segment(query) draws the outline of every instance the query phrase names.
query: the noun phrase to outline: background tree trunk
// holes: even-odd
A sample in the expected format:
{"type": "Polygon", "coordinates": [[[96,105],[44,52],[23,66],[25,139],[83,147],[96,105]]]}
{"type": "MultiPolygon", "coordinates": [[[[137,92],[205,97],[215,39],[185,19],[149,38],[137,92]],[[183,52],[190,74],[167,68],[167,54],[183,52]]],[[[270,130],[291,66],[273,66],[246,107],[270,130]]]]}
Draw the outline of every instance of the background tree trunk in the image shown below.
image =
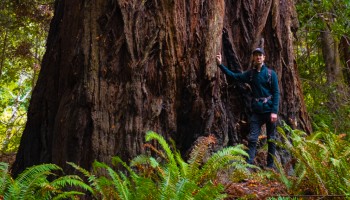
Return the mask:
{"type": "Polygon", "coordinates": [[[13,169],[15,175],[30,165],[46,162],[51,162],[64,166],[67,160],[89,169],[94,159],[108,163],[113,155],[121,156],[126,161],[136,155],[143,152],[144,135],[147,130],[153,130],[168,138],[174,138],[178,147],[184,154],[200,135],[214,134],[218,139],[218,149],[230,143],[240,143],[247,133],[242,128],[248,112],[244,107],[244,96],[218,69],[215,63],[215,55],[222,50],[225,57],[234,56],[245,71],[250,65],[251,53],[263,36],[269,66],[276,70],[279,77],[281,93],[280,118],[292,122],[294,126],[309,131],[311,126],[305,108],[293,52],[292,39],[297,27],[297,18],[292,0],[285,1],[271,0],[204,1],[198,0],[185,1],[161,0],[108,0],[76,1],[56,0],[55,15],[51,23],[46,52],[37,84],[32,97],[28,114],[28,120],[13,169]],[[222,28],[226,30],[225,48],[222,49],[222,28]]]}
{"type": "Polygon", "coordinates": [[[322,52],[326,67],[327,77],[327,83],[331,85],[333,84],[337,84],[337,81],[343,80],[342,68],[340,60],[339,49],[339,42],[336,42],[331,33],[329,29],[328,29],[321,31],[320,37],[322,45],[322,52]]]}
{"type": "Polygon", "coordinates": [[[342,60],[342,64],[343,62],[345,67],[344,67],[343,71],[345,82],[345,84],[350,85],[350,44],[349,37],[343,36],[340,41],[340,53],[342,60]]]}
{"type": "Polygon", "coordinates": [[[333,17],[328,17],[326,21],[324,17],[323,16],[324,28],[320,33],[320,39],[322,46],[322,53],[324,60],[326,69],[327,79],[327,84],[333,87],[331,92],[330,90],[327,106],[333,110],[338,110],[343,103],[347,97],[347,88],[345,84],[346,82],[345,76],[342,74],[345,68],[342,64],[340,57],[340,53],[339,49],[340,43],[339,38],[338,40],[333,36],[329,27],[328,20],[334,21],[333,17]]]}

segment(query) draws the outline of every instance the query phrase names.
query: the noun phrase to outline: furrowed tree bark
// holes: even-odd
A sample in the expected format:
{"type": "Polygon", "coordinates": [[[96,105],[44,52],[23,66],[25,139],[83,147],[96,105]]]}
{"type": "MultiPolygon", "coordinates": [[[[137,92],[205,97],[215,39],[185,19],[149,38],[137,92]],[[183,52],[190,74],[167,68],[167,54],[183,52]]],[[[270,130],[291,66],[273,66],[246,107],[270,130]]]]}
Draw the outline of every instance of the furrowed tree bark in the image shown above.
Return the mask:
{"type": "Polygon", "coordinates": [[[222,50],[227,59],[229,55],[235,57],[244,70],[250,67],[251,52],[264,37],[269,66],[277,71],[280,83],[281,95],[280,119],[292,122],[294,126],[309,131],[311,127],[305,108],[293,52],[293,34],[298,26],[293,1],[249,1],[243,0],[233,1],[215,0],[217,1],[129,0],[107,1],[103,0],[81,1],[58,0],[47,43],[47,51],[44,57],[38,81],[32,97],[28,114],[28,120],[13,169],[15,175],[31,165],[47,162],[55,163],[63,167],[69,173],[71,169],[65,165],[66,161],[73,162],[89,170],[94,159],[108,163],[113,155],[117,155],[126,161],[143,152],[144,137],[146,130],[153,130],[168,138],[175,139],[177,146],[184,154],[199,136],[213,134],[218,138],[217,149],[230,144],[241,143],[247,133],[238,125],[247,118],[248,111],[245,107],[243,90],[236,90],[237,84],[229,82],[218,69],[215,62],[215,55],[222,50]],[[222,48],[222,29],[227,31],[225,43],[229,50],[222,48]]]}

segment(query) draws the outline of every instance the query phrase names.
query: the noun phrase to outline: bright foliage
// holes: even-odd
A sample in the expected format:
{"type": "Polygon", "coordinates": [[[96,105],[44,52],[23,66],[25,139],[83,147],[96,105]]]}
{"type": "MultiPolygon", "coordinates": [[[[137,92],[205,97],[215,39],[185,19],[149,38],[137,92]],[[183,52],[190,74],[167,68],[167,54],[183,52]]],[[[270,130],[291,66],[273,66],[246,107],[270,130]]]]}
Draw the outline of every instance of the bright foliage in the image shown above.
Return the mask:
{"type": "Polygon", "coordinates": [[[37,0],[33,1],[25,0],[18,1],[8,0],[2,0],[0,4],[0,40],[0,132],[0,154],[7,153],[16,152],[19,144],[19,140],[23,131],[26,120],[26,114],[32,90],[35,84],[40,69],[40,65],[45,49],[45,43],[48,31],[49,23],[52,16],[52,4],[53,0],[37,0]]]}

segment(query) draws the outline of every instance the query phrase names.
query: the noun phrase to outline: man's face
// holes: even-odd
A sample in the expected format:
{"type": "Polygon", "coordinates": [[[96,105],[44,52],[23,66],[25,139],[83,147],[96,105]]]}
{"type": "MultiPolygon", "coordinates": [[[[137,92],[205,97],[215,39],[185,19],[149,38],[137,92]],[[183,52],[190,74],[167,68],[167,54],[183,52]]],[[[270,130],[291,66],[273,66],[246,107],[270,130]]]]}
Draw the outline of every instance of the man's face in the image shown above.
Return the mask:
{"type": "Polygon", "coordinates": [[[264,64],[263,63],[265,59],[265,58],[264,54],[257,52],[253,54],[253,60],[256,65],[260,64],[264,64]]]}

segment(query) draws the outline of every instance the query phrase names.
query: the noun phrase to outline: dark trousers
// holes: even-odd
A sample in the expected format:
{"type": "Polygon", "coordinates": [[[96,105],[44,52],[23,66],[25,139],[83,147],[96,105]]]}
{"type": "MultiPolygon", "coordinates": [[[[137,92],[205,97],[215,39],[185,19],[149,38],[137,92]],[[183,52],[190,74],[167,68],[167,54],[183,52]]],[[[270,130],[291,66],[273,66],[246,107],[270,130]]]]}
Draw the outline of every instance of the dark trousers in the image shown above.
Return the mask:
{"type": "Polygon", "coordinates": [[[258,142],[258,138],[261,132],[261,128],[263,124],[266,124],[266,130],[268,145],[267,166],[268,167],[273,167],[274,163],[273,156],[275,156],[276,146],[274,142],[276,135],[276,122],[271,122],[271,116],[270,118],[271,113],[263,113],[261,114],[253,113],[251,117],[250,126],[250,132],[248,138],[248,151],[249,157],[246,161],[250,164],[253,164],[254,158],[255,158],[257,142],[258,142]]]}

